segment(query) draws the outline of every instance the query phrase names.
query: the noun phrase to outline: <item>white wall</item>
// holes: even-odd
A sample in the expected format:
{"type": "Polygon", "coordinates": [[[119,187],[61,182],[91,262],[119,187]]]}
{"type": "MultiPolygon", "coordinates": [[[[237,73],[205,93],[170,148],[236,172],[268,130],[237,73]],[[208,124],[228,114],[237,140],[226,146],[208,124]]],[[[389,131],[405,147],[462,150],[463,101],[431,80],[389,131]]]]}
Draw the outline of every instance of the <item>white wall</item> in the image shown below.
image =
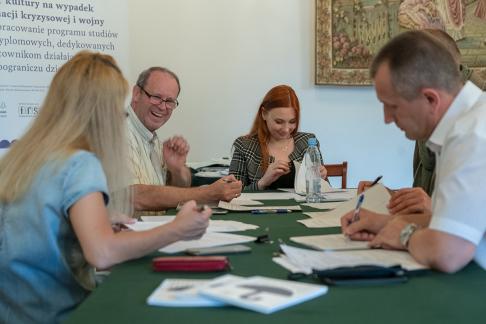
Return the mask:
{"type": "Polygon", "coordinates": [[[301,102],[302,114],[301,130],[316,133],[327,164],[347,160],[349,164],[348,185],[353,186],[361,179],[372,179],[381,174],[386,185],[395,187],[411,185],[413,144],[393,125],[384,125],[382,110],[372,87],[353,87],[319,86],[314,85],[315,0],[140,0],[129,2],[130,52],[131,73],[127,76],[132,84],[141,70],[153,65],[167,66],[178,74],[182,84],[181,103],[168,123],[161,128],[160,135],[166,137],[175,134],[184,134],[191,146],[189,161],[199,161],[229,155],[233,139],[248,132],[261,99],[270,88],[278,84],[289,84],[295,89],[301,102]]]}

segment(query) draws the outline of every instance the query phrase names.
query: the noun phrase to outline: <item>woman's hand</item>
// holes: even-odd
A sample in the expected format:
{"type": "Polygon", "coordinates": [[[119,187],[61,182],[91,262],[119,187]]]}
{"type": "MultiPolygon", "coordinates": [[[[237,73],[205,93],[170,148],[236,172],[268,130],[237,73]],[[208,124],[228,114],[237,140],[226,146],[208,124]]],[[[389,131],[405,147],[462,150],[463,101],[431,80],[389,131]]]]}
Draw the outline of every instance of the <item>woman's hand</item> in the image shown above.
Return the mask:
{"type": "Polygon", "coordinates": [[[264,189],[277,180],[281,176],[290,172],[290,168],[289,163],[292,163],[291,162],[279,160],[275,161],[269,165],[264,175],[258,182],[258,188],[260,189],[264,189]]]}

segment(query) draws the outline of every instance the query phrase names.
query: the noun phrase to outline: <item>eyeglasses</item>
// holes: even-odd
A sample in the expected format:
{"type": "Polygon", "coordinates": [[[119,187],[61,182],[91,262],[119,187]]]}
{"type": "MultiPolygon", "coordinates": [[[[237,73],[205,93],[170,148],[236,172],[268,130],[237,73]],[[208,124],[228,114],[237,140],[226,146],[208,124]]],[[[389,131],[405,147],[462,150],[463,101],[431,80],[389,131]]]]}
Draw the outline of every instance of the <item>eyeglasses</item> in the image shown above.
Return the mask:
{"type": "Polygon", "coordinates": [[[149,93],[140,85],[137,86],[145,93],[145,95],[149,98],[149,102],[154,105],[160,105],[164,103],[166,108],[173,109],[174,109],[178,106],[179,102],[175,99],[170,98],[164,99],[160,97],[149,93]]]}

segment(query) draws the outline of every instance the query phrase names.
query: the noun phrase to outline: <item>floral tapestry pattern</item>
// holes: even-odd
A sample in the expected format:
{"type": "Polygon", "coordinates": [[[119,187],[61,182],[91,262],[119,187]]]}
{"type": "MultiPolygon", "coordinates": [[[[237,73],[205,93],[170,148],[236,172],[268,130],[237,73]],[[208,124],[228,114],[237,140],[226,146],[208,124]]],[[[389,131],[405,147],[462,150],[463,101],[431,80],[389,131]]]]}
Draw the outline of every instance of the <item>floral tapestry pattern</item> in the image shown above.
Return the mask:
{"type": "Polygon", "coordinates": [[[463,63],[479,73],[482,77],[486,79],[486,0],[316,0],[316,84],[359,85],[371,85],[368,69],[373,57],[385,43],[399,33],[411,29],[436,28],[444,30],[455,39],[461,53],[463,63]]]}

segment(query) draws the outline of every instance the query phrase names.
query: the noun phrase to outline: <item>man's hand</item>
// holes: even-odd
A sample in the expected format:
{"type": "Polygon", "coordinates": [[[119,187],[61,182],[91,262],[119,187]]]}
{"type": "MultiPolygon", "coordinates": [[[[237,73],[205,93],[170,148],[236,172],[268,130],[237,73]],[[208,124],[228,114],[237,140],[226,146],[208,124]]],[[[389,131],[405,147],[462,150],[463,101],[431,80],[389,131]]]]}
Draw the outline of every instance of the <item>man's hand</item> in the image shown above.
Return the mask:
{"type": "Polygon", "coordinates": [[[277,160],[275,161],[269,165],[265,173],[262,178],[258,181],[258,187],[259,189],[263,189],[267,187],[274,182],[283,175],[289,173],[290,171],[289,162],[287,161],[277,160]]]}
{"type": "Polygon", "coordinates": [[[389,215],[375,213],[365,209],[361,209],[359,213],[359,219],[360,220],[353,222],[354,210],[349,212],[341,217],[341,226],[343,234],[349,237],[353,240],[369,241],[373,239],[378,232],[384,227],[391,218],[389,215]]]}
{"type": "Polygon", "coordinates": [[[407,248],[401,244],[400,239],[400,233],[408,223],[404,220],[399,217],[393,217],[383,228],[375,237],[372,241],[369,242],[369,246],[374,247],[381,247],[387,249],[404,250],[407,248]]]}
{"type": "Polygon", "coordinates": [[[360,194],[371,186],[372,182],[373,181],[360,181],[358,185],[358,189],[357,193],[360,194]]]}
{"type": "Polygon", "coordinates": [[[242,187],[242,182],[237,180],[233,175],[229,175],[218,180],[206,187],[209,197],[208,201],[217,201],[221,200],[225,201],[229,201],[241,195],[242,187]]]}
{"type": "Polygon", "coordinates": [[[413,188],[407,188],[401,189],[393,193],[387,206],[391,214],[403,214],[422,213],[431,212],[431,199],[428,195],[423,189],[419,187],[413,188]]]}
{"type": "Polygon", "coordinates": [[[186,161],[189,150],[189,145],[187,141],[183,137],[179,136],[175,136],[163,142],[163,158],[168,170],[173,174],[178,174],[182,172],[186,169],[186,161]]]}
{"type": "Polygon", "coordinates": [[[181,209],[177,214],[175,218],[172,222],[172,224],[175,228],[180,240],[191,240],[198,239],[204,235],[209,224],[209,220],[212,213],[212,210],[208,207],[206,207],[201,211],[197,209],[195,201],[189,201],[183,205],[181,209]]]}

